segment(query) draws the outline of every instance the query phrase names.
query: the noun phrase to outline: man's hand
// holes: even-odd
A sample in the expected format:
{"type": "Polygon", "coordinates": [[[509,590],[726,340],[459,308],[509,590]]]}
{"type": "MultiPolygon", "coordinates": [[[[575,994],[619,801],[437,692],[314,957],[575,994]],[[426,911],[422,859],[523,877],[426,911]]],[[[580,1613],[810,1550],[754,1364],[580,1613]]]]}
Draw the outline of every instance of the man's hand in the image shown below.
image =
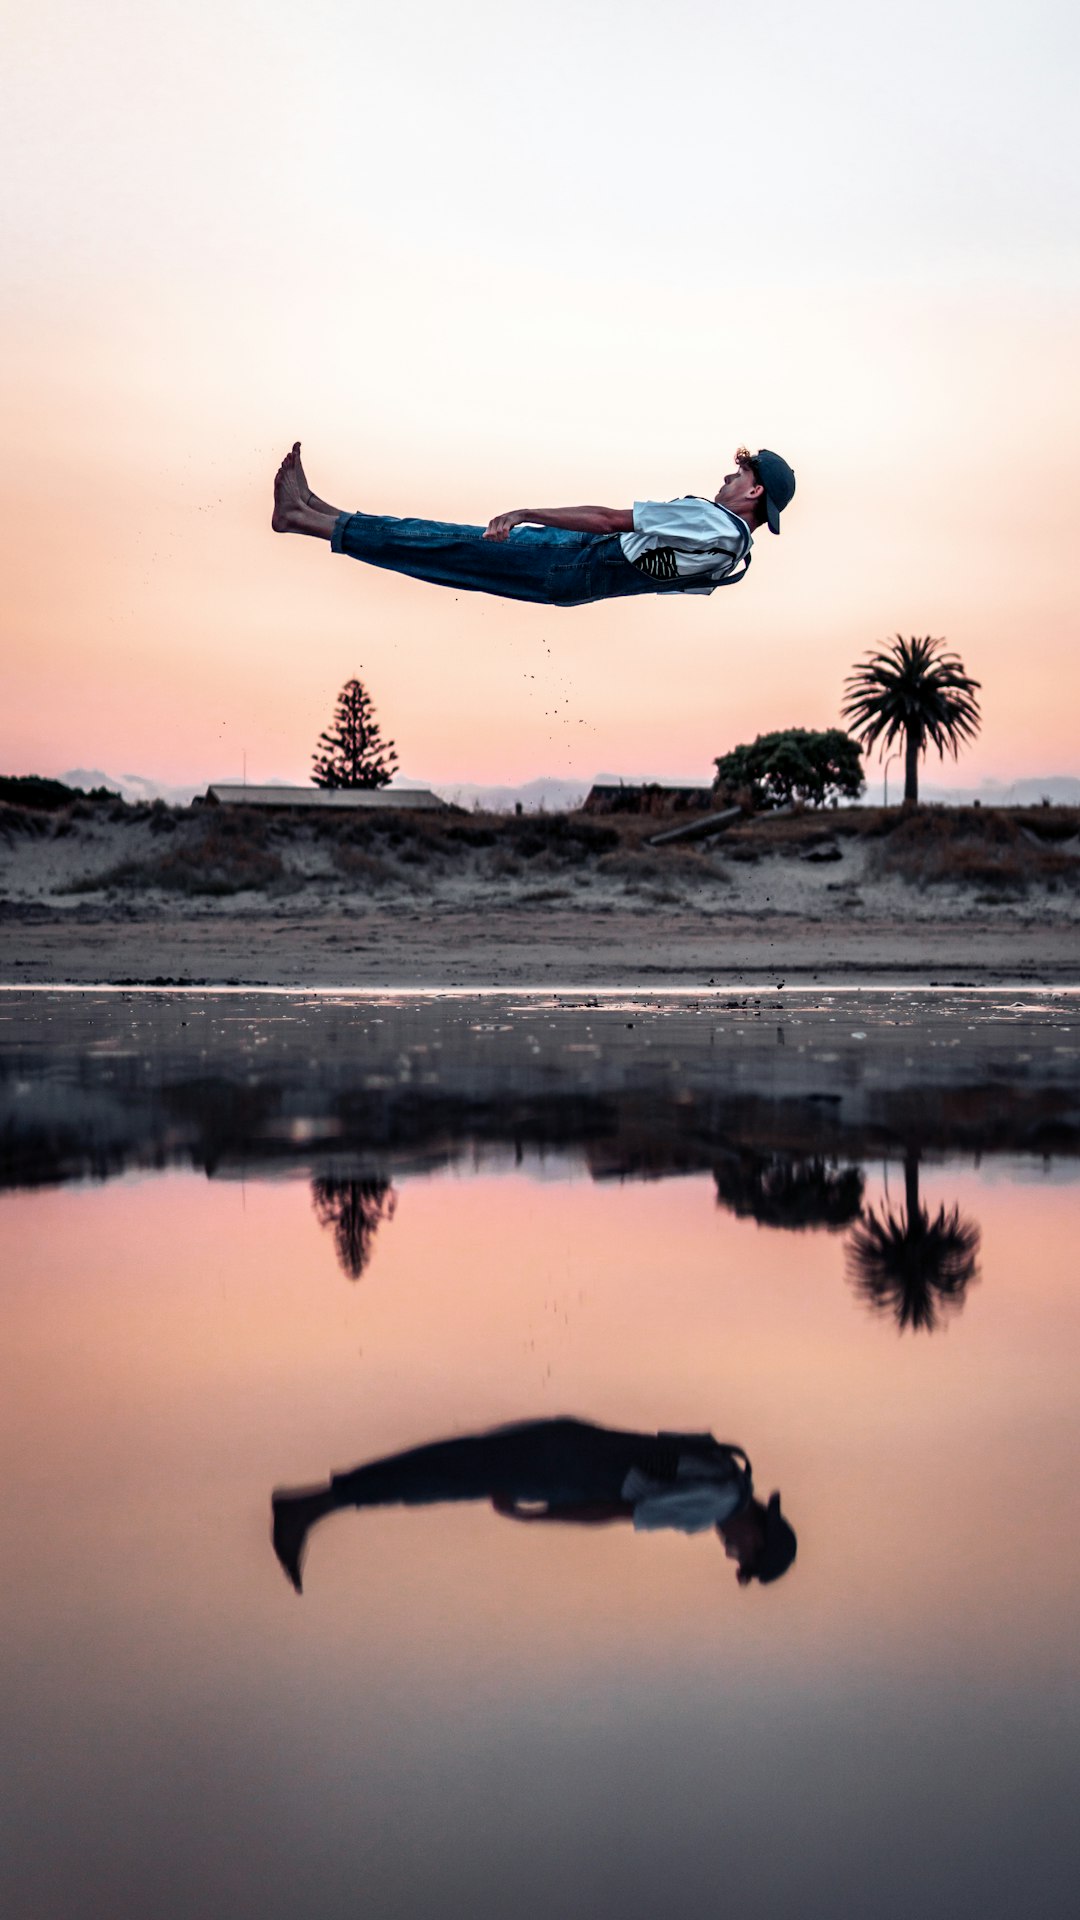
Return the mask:
{"type": "Polygon", "coordinates": [[[499,1492],[491,1495],[491,1504],[497,1514],[524,1522],[551,1519],[553,1516],[547,1503],[542,1502],[520,1505],[516,1495],[499,1492]]]}
{"type": "Polygon", "coordinates": [[[521,524],[530,518],[528,510],[520,509],[503,513],[492,518],[485,531],[483,538],[494,540],[505,540],[514,527],[521,524]]]}
{"type": "Polygon", "coordinates": [[[495,1492],[490,1499],[495,1513],[526,1523],[549,1522],[601,1525],[632,1518],[633,1505],[625,1500],[552,1505],[542,1502],[520,1504],[517,1496],[495,1492]]]}

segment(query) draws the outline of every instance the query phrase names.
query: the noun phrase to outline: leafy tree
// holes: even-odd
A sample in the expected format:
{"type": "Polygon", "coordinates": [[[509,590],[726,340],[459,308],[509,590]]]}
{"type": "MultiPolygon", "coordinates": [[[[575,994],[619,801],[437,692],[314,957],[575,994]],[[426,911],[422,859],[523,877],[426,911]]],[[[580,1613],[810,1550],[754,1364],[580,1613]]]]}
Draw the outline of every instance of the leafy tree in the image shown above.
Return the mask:
{"type": "Polygon", "coordinates": [[[398,764],[393,742],[383,741],[370,696],[361,681],[353,677],[344,685],[338,697],[331,726],[320,735],[313,761],[312,783],[323,789],[374,789],[388,785],[398,764]]]}
{"type": "Polygon", "coordinates": [[[743,744],[716,760],[717,785],[728,790],[749,789],[758,808],[769,809],[799,801],[819,807],[831,798],[857,798],[864,787],[859,750],[849,733],[837,728],[820,731],[793,728],[757,736],[753,744],[743,744]]]}
{"type": "Polygon", "coordinates": [[[968,676],[958,655],[945,650],[943,640],[929,636],[905,639],[899,634],[882,650],[869,653],[847,678],[848,695],[841,710],[850,730],[867,750],[880,740],[881,758],[895,741],[903,739],[905,756],[905,803],[918,803],[918,762],[931,742],[943,758],[947,749],[956,759],[961,744],[974,739],[980,727],[980,708],[975,694],[981,684],[968,676]]]}
{"type": "Polygon", "coordinates": [[[861,1212],[864,1187],[863,1171],[856,1165],[840,1166],[822,1156],[791,1157],[742,1149],[731,1153],[713,1167],[718,1202],[740,1218],[749,1217],[766,1226],[791,1231],[822,1229],[835,1232],[848,1226],[861,1212]]]}
{"type": "Polygon", "coordinates": [[[858,1291],[876,1311],[892,1313],[901,1332],[906,1328],[933,1332],[946,1313],[960,1310],[969,1284],[978,1278],[979,1227],[962,1218],[956,1206],[947,1212],[943,1204],[933,1219],[919,1201],[918,1155],[910,1152],[905,1155],[906,1208],[898,1214],[866,1210],[852,1230],[848,1242],[848,1268],[858,1291]]]}
{"type": "Polygon", "coordinates": [[[103,786],[96,787],[88,791],[80,787],[73,787],[55,779],[36,775],[20,776],[0,775],[0,802],[36,810],[53,812],[58,811],[81,799],[97,801],[116,801],[121,798],[120,794],[103,786]]]}

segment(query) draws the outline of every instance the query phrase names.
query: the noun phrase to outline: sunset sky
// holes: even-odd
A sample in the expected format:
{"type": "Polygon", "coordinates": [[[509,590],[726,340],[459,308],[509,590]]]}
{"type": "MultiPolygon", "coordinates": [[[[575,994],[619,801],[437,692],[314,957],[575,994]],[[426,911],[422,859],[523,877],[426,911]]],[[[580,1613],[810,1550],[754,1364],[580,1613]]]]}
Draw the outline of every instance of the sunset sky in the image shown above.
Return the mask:
{"type": "Polygon", "coordinates": [[[706,777],[716,754],[777,725],[835,725],[845,673],[866,648],[895,632],[943,634],[983,685],[984,731],[946,780],[1078,773],[1077,441],[1076,14],[1060,0],[936,0],[878,12],[848,0],[723,10],[702,0],[552,0],[542,9],[334,0],[193,0],[181,10],[130,0],[37,0],[7,28],[6,177],[0,263],[8,455],[1,484],[6,612],[0,771],[56,773],[78,765],[179,783],[240,776],[303,780],[341,682],[361,675],[411,777],[442,783],[644,771],[706,777]],[[317,490],[343,506],[482,522],[505,507],[713,494],[739,441],[776,447],[796,468],[799,490],[778,542],[759,534],[751,577],[737,592],[557,611],[451,594],[377,573],[269,529],[270,476],[296,436],[317,490]]]}

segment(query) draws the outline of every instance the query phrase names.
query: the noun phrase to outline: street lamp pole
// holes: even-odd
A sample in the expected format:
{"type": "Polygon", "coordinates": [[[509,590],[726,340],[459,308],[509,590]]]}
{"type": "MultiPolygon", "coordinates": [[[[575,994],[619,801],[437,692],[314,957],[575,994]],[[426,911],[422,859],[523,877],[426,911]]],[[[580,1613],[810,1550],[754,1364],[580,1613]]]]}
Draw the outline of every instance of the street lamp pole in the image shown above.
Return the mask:
{"type": "Polygon", "coordinates": [[[893,761],[900,759],[902,756],[901,750],[897,750],[894,754],[890,756],[885,760],[884,767],[884,806],[887,810],[888,804],[888,770],[893,761]]]}

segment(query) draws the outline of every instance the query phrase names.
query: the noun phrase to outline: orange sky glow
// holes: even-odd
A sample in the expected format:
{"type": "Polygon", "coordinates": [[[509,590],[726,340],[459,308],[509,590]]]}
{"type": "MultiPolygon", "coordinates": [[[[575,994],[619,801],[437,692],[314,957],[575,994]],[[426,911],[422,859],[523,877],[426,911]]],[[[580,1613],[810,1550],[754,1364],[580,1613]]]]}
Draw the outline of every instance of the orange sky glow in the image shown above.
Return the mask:
{"type": "Polygon", "coordinates": [[[643,6],[552,7],[543,33],[479,0],[462,15],[418,4],[394,23],[373,7],[327,0],[304,19],[283,5],[195,4],[176,22],[118,0],[85,15],[69,0],[47,0],[12,31],[23,81],[5,127],[27,191],[5,217],[3,329],[8,455],[1,481],[6,653],[0,771],[134,770],[164,783],[308,778],[315,740],[346,677],[363,677],[409,777],[443,784],[640,772],[708,778],[714,756],[773,726],[836,724],[845,673],[868,647],[895,632],[943,634],[983,685],[983,733],[957,766],[926,763],[930,782],[1080,773],[1074,742],[1080,627],[1072,528],[1080,502],[1075,344],[1078,288],[1066,103],[1076,51],[1065,8],[1045,0],[1021,23],[1003,5],[908,8],[903,35],[844,0],[732,23],[696,0],[676,0],[659,48],[643,6]],[[760,534],[750,577],[738,592],[557,611],[450,593],[377,573],[269,529],[270,476],[298,436],[318,491],[343,506],[482,522],[501,508],[713,493],[739,440],[777,447],[795,466],[800,487],[778,542],[760,534]],[[559,60],[560,35],[574,33],[575,61],[559,60]]]}

